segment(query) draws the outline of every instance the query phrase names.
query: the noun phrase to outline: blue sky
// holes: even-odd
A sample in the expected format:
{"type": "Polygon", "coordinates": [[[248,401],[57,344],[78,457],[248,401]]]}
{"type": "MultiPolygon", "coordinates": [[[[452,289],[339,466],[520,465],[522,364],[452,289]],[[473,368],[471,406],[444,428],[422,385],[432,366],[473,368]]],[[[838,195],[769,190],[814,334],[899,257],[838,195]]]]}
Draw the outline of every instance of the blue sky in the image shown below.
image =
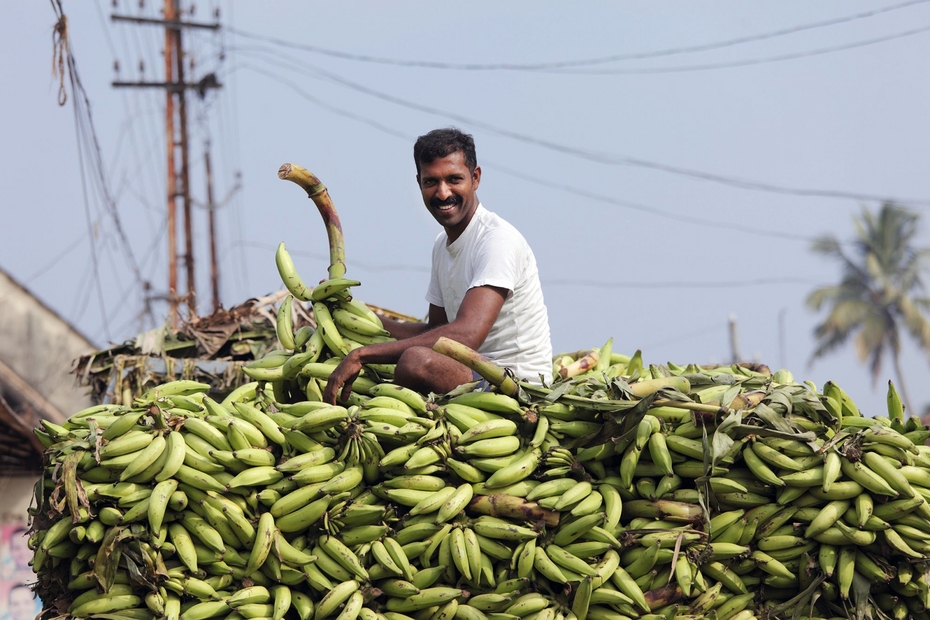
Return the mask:
{"type": "MultiPolygon", "coordinates": [[[[930,2],[828,1],[817,2],[477,2],[329,3],[198,2],[192,20],[211,21],[216,7],[226,31],[185,34],[194,79],[214,71],[224,87],[203,100],[190,96],[191,183],[195,201],[204,203],[203,145],[211,143],[217,201],[222,302],[227,307],[281,288],[272,257],[278,241],[286,241],[306,281],[326,277],[326,236],[318,215],[299,189],[275,176],[282,162],[295,162],[315,172],[329,188],[344,225],[349,275],[362,281],[359,298],[414,316],[425,314],[429,251],[438,228],[419,200],[411,152],[416,135],[452,124],[474,135],[483,175],[479,197],[526,235],[538,259],[556,351],[575,351],[614,339],[614,350],[631,353],[640,347],[648,363],[729,362],[728,318],[735,315],[742,357],[793,370],[796,378],[839,382],[869,414],[883,413],[888,363],[875,390],[851,346],[808,366],[816,317],[802,303],[812,288],[838,280],[838,267],[809,252],[811,238],[827,233],[850,240],[855,216],[885,198],[900,198],[923,216],[930,204],[926,61],[930,56],[930,2]],[[619,54],[637,58],[598,63],[619,54]],[[241,188],[224,200],[241,177],[241,188]]],[[[0,265],[100,346],[129,339],[153,324],[144,318],[142,281],[150,281],[156,296],[166,288],[164,93],[111,88],[117,59],[120,80],[161,79],[163,30],[111,22],[110,13],[158,17],[159,2],[62,1],[78,68],[90,104],[112,208],[91,185],[85,202],[72,91],[64,108],[57,105],[58,82],[51,74],[53,10],[49,2],[11,3],[0,26],[4,95],[0,176],[5,200],[0,265]]],[[[905,377],[916,408],[930,402],[927,356],[905,345],[905,377]]],[[[210,304],[205,210],[194,209],[197,287],[202,308],[210,304]]],[[[930,246],[926,220],[917,241],[930,246]]],[[[165,305],[153,300],[154,316],[164,317],[165,305]]],[[[89,177],[92,159],[85,150],[82,166],[89,177]]]]}

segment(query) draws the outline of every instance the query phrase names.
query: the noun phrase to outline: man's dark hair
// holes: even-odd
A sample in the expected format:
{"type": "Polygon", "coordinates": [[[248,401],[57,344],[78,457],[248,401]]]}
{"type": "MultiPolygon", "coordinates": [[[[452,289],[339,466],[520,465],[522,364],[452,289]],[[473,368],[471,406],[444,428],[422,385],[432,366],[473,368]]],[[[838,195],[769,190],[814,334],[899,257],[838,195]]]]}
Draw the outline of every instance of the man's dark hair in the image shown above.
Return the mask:
{"type": "Polygon", "coordinates": [[[474,141],[471,135],[464,133],[453,127],[434,130],[419,137],[414,146],[414,157],[417,171],[419,175],[421,162],[428,164],[436,160],[447,156],[458,151],[462,151],[467,168],[473,173],[477,166],[477,162],[474,141]]]}

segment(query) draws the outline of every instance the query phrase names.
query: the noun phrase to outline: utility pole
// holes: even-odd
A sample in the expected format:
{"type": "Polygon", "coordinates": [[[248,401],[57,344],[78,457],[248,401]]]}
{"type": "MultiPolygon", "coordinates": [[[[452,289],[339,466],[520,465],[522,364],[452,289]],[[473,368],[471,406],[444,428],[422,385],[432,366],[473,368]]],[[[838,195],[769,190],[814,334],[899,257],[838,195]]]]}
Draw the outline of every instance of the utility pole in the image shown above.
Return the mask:
{"type": "MultiPolygon", "coordinates": [[[[196,286],[195,281],[191,218],[191,199],[189,177],[188,135],[185,89],[181,88],[173,94],[177,98],[178,108],[179,131],[177,144],[180,148],[181,163],[180,174],[181,178],[184,228],[185,236],[185,251],[184,260],[186,271],[187,292],[186,297],[189,318],[196,314],[196,286]]],[[[178,29],[174,31],[175,57],[175,81],[180,84],[184,84],[184,56],[182,40],[182,30],[178,29]]],[[[166,18],[169,4],[172,8],[171,21],[178,21],[179,0],[165,0],[165,6],[166,18]]],[[[166,29],[166,33],[171,30],[166,29]]]]}
{"type": "Polygon", "coordinates": [[[785,318],[787,308],[782,307],[779,311],[778,316],[779,350],[779,364],[780,368],[787,368],[786,359],[786,341],[785,318]]]}
{"type": "Polygon", "coordinates": [[[226,196],[218,203],[214,200],[212,172],[211,143],[207,141],[204,148],[207,201],[206,207],[208,214],[208,220],[210,247],[211,275],[211,285],[213,308],[213,312],[220,310],[221,306],[219,291],[219,279],[218,260],[216,242],[216,230],[215,219],[217,210],[226,205],[229,201],[241,187],[240,174],[236,172],[236,183],[228,192],[226,196]]]}
{"type": "MultiPolygon", "coordinates": [[[[168,294],[169,304],[169,320],[172,328],[177,328],[178,320],[177,271],[177,240],[176,211],[177,181],[175,157],[176,153],[174,97],[173,89],[166,89],[167,98],[166,105],[167,201],[167,236],[168,240],[169,280],[168,294]]],[[[166,27],[164,52],[165,66],[165,83],[173,83],[174,64],[174,56],[178,46],[179,37],[176,37],[177,31],[166,27]]],[[[176,20],[176,12],[173,0],[165,0],[164,14],[167,21],[176,20]]]]}
{"type": "Polygon", "coordinates": [[[730,314],[729,319],[729,329],[731,350],[732,362],[735,364],[740,362],[740,356],[738,350],[737,318],[735,314],[730,314]]]}
{"type": "Polygon", "coordinates": [[[163,20],[112,14],[111,20],[146,25],[155,25],[165,28],[165,80],[161,82],[138,81],[134,82],[114,81],[113,87],[157,88],[166,90],[166,116],[165,120],[167,163],[167,229],[169,322],[175,329],[178,324],[180,302],[178,278],[177,208],[180,200],[185,239],[183,257],[187,291],[183,298],[187,306],[189,318],[196,314],[195,262],[193,253],[192,206],[189,177],[189,157],[187,124],[186,91],[194,88],[202,97],[207,90],[221,87],[213,73],[207,75],[197,82],[187,83],[184,78],[184,52],[182,38],[182,31],[193,28],[217,30],[220,23],[200,23],[181,20],[180,0],[164,0],[163,20]]]}
{"type": "Polygon", "coordinates": [[[216,246],[215,217],[215,211],[216,207],[213,196],[212,171],[210,150],[208,142],[204,153],[207,190],[208,225],[209,227],[210,249],[211,273],[211,286],[213,309],[214,313],[220,309],[219,292],[219,279],[216,246]]]}

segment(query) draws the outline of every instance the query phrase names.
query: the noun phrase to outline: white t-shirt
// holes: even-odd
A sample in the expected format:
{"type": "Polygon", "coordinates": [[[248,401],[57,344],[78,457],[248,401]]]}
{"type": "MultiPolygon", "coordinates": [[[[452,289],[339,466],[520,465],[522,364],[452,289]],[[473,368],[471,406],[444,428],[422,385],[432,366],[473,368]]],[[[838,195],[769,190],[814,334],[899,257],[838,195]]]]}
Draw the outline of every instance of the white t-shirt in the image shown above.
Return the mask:
{"type": "Polygon", "coordinates": [[[444,229],[437,237],[433,247],[431,278],[426,298],[429,303],[444,308],[449,322],[454,320],[466,293],[470,288],[487,285],[503,288],[509,292],[498,317],[478,352],[498,364],[511,369],[517,377],[537,384],[541,373],[548,381],[552,373],[552,351],[547,311],[542,294],[535,257],[524,237],[510,224],[479,204],[465,231],[450,245],[444,229]]]}

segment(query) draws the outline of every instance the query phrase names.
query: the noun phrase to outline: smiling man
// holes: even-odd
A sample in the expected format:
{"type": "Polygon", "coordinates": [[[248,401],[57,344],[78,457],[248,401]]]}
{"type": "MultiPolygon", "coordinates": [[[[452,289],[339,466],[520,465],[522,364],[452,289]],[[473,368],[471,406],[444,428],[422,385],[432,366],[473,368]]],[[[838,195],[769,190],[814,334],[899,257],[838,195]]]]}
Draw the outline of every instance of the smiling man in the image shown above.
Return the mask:
{"type": "Polygon", "coordinates": [[[484,207],[478,200],[477,191],[481,177],[472,137],[452,128],[435,130],[417,138],[414,148],[418,184],[426,207],[443,229],[436,239],[432,254],[431,278],[426,298],[430,305],[427,323],[401,323],[383,317],[385,327],[397,341],[366,346],[350,352],[329,377],[324,395],[326,402],[335,403],[338,396],[345,400],[364,363],[397,363],[394,382],[421,392],[446,392],[477,378],[469,368],[432,350],[433,343],[444,336],[470,347],[505,368],[511,369],[518,378],[537,383],[551,374],[552,353],[547,312],[542,295],[535,258],[525,239],[513,226],[484,207]]]}

